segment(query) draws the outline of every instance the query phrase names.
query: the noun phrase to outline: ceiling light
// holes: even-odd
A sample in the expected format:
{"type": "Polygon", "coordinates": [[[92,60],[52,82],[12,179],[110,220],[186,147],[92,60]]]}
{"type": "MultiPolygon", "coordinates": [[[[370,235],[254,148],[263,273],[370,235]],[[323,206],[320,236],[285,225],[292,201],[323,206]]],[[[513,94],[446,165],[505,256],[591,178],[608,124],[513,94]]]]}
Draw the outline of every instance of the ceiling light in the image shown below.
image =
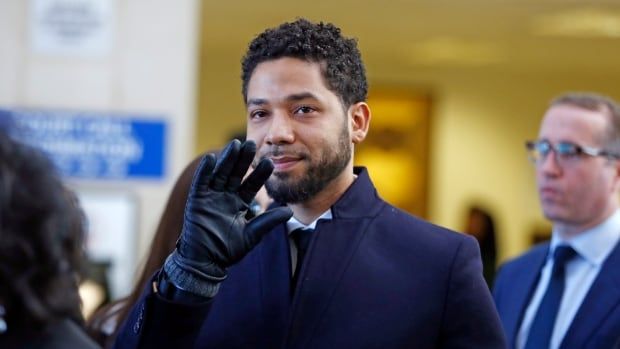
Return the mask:
{"type": "Polygon", "coordinates": [[[461,39],[450,37],[435,37],[417,43],[409,50],[410,60],[413,64],[432,65],[439,65],[443,64],[458,65],[487,65],[501,61],[503,57],[499,48],[491,43],[479,41],[461,39]]]}
{"type": "Polygon", "coordinates": [[[616,38],[620,37],[620,12],[605,11],[597,8],[583,8],[559,12],[551,14],[544,14],[534,17],[532,24],[532,32],[537,35],[550,36],[583,37],[603,37],[616,38]]]}

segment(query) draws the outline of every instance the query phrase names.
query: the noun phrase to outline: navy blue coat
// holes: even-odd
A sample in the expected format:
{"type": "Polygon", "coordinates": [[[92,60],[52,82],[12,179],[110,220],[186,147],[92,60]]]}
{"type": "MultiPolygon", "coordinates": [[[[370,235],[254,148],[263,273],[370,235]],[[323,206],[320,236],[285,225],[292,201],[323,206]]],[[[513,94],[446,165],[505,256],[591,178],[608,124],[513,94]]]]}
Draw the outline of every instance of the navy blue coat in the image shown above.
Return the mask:
{"type": "Polygon", "coordinates": [[[491,295],[482,277],[479,249],[474,239],[425,222],[391,206],[379,198],[365,170],[355,169],[359,176],[346,192],[332,207],[333,220],[319,220],[301,270],[296,294],[291,300],[290,279],[291,272],[288,239],[284,224],[266,236],[261,243],[238,264],[232,267],[218,294],[211,302],[200,305],[181,305],[164,300],[149,286],[124,325],[116,342],[116,348],[156,347],[179,348],[349,348],[505,348],[505,341],[491,295]]]}
{"type": "MultiPolygon", "coordinates": [[[[560,349],[578,349],[620,348],[620,242],[605,261],[598,275],[577,312],[565,336],[560,345],[560,349]]],[[[522,256],[503,265],[495,282],[493,294],[510,347],[514,348],[519,329],[526,309],[537,285],[540,273],[545,263],[549,248],[549,243],[544,243],[535,247],[522,256]]]]}

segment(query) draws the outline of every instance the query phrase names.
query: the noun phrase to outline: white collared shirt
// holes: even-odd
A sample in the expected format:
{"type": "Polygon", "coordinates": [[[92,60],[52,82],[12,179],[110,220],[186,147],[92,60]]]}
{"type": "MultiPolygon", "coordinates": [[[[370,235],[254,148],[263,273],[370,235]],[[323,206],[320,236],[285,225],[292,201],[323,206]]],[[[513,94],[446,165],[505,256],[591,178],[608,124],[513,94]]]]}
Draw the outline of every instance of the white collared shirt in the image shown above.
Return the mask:
{"type": "Polygon", "coordinates": [[[308,225],[306,225],[298,221],[295,217],[291,217],[286,223],[289,236],[289,242],[291,261],[291,271],[294,275],[296,266],[297,258],[297,249],[296,245],[290,235],[291,232],[295,230],[300,228],[307,229],[315,229],[317,222],[321,219],[330,220],[333,218],[331,208],[330,208],[315,220],[308,225]]]}
{"type": "Polygon", "coordinates": [[[553,252],[558,245],[569,245],[579,254],[566,264],[566,277],[564,293],[558,312],[550,342],[550,349],[557,349],[561,343],[584,299],[601,269],[602,265],[620,239],[620,209],[602,223],[595,227],[568,239],[564,239],[554,230],[552,236],[549,253],[545,264],[542,269],[539,281],[529,305],[526,309],[522,323],[517,337],[516,348],[521,349],[525,346],[531,325],[550,281],[550,276],[553,266],[553,252]]]}

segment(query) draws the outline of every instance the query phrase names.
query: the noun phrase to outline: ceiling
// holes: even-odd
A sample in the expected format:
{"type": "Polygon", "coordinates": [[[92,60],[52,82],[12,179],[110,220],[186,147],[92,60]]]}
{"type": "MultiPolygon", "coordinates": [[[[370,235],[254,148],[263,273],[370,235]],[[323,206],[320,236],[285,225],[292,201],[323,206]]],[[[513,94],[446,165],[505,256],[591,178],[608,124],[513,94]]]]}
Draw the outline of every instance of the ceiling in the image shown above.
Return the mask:
{"type": "Polygon", "coordinates": [[[620,76],[620,1],[512,0],[429,0],[420,1],[390,0],[318,0],[301,2],[289,0],[245,1],[232,0],[224,1],[206,1],[202,2],[202,55],[211,60],[235,58],[236,66],[249,41],[262,30],[299,17],[332,22],[341,27],[346,36],[357,37],[370,76],[404,76],[419,72],[441,71],[445,72],[476,71],[547,75],[559,74],[594,75],[603,77],[620,76]]]}

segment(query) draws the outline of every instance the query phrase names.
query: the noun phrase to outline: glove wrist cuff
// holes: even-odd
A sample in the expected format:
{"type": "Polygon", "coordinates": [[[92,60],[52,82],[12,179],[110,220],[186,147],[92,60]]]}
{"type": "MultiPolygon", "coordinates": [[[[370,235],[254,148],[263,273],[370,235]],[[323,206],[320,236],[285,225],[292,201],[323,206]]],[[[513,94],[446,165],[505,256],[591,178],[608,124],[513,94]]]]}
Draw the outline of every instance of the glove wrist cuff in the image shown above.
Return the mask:
{"type": "Polygon", "coordinates": [[[167,258],[164,264],[164,271],[172,284],[181,290],[201,296],[211,298],[215,296],[219,290],[220,284],[226,277],[226,273],[222,270],[214,265],[210,266],[214,274],[221,274],[221,276],[214,276],[206,273],[200,270],[188,263],[175,251],[167,258]]]}

